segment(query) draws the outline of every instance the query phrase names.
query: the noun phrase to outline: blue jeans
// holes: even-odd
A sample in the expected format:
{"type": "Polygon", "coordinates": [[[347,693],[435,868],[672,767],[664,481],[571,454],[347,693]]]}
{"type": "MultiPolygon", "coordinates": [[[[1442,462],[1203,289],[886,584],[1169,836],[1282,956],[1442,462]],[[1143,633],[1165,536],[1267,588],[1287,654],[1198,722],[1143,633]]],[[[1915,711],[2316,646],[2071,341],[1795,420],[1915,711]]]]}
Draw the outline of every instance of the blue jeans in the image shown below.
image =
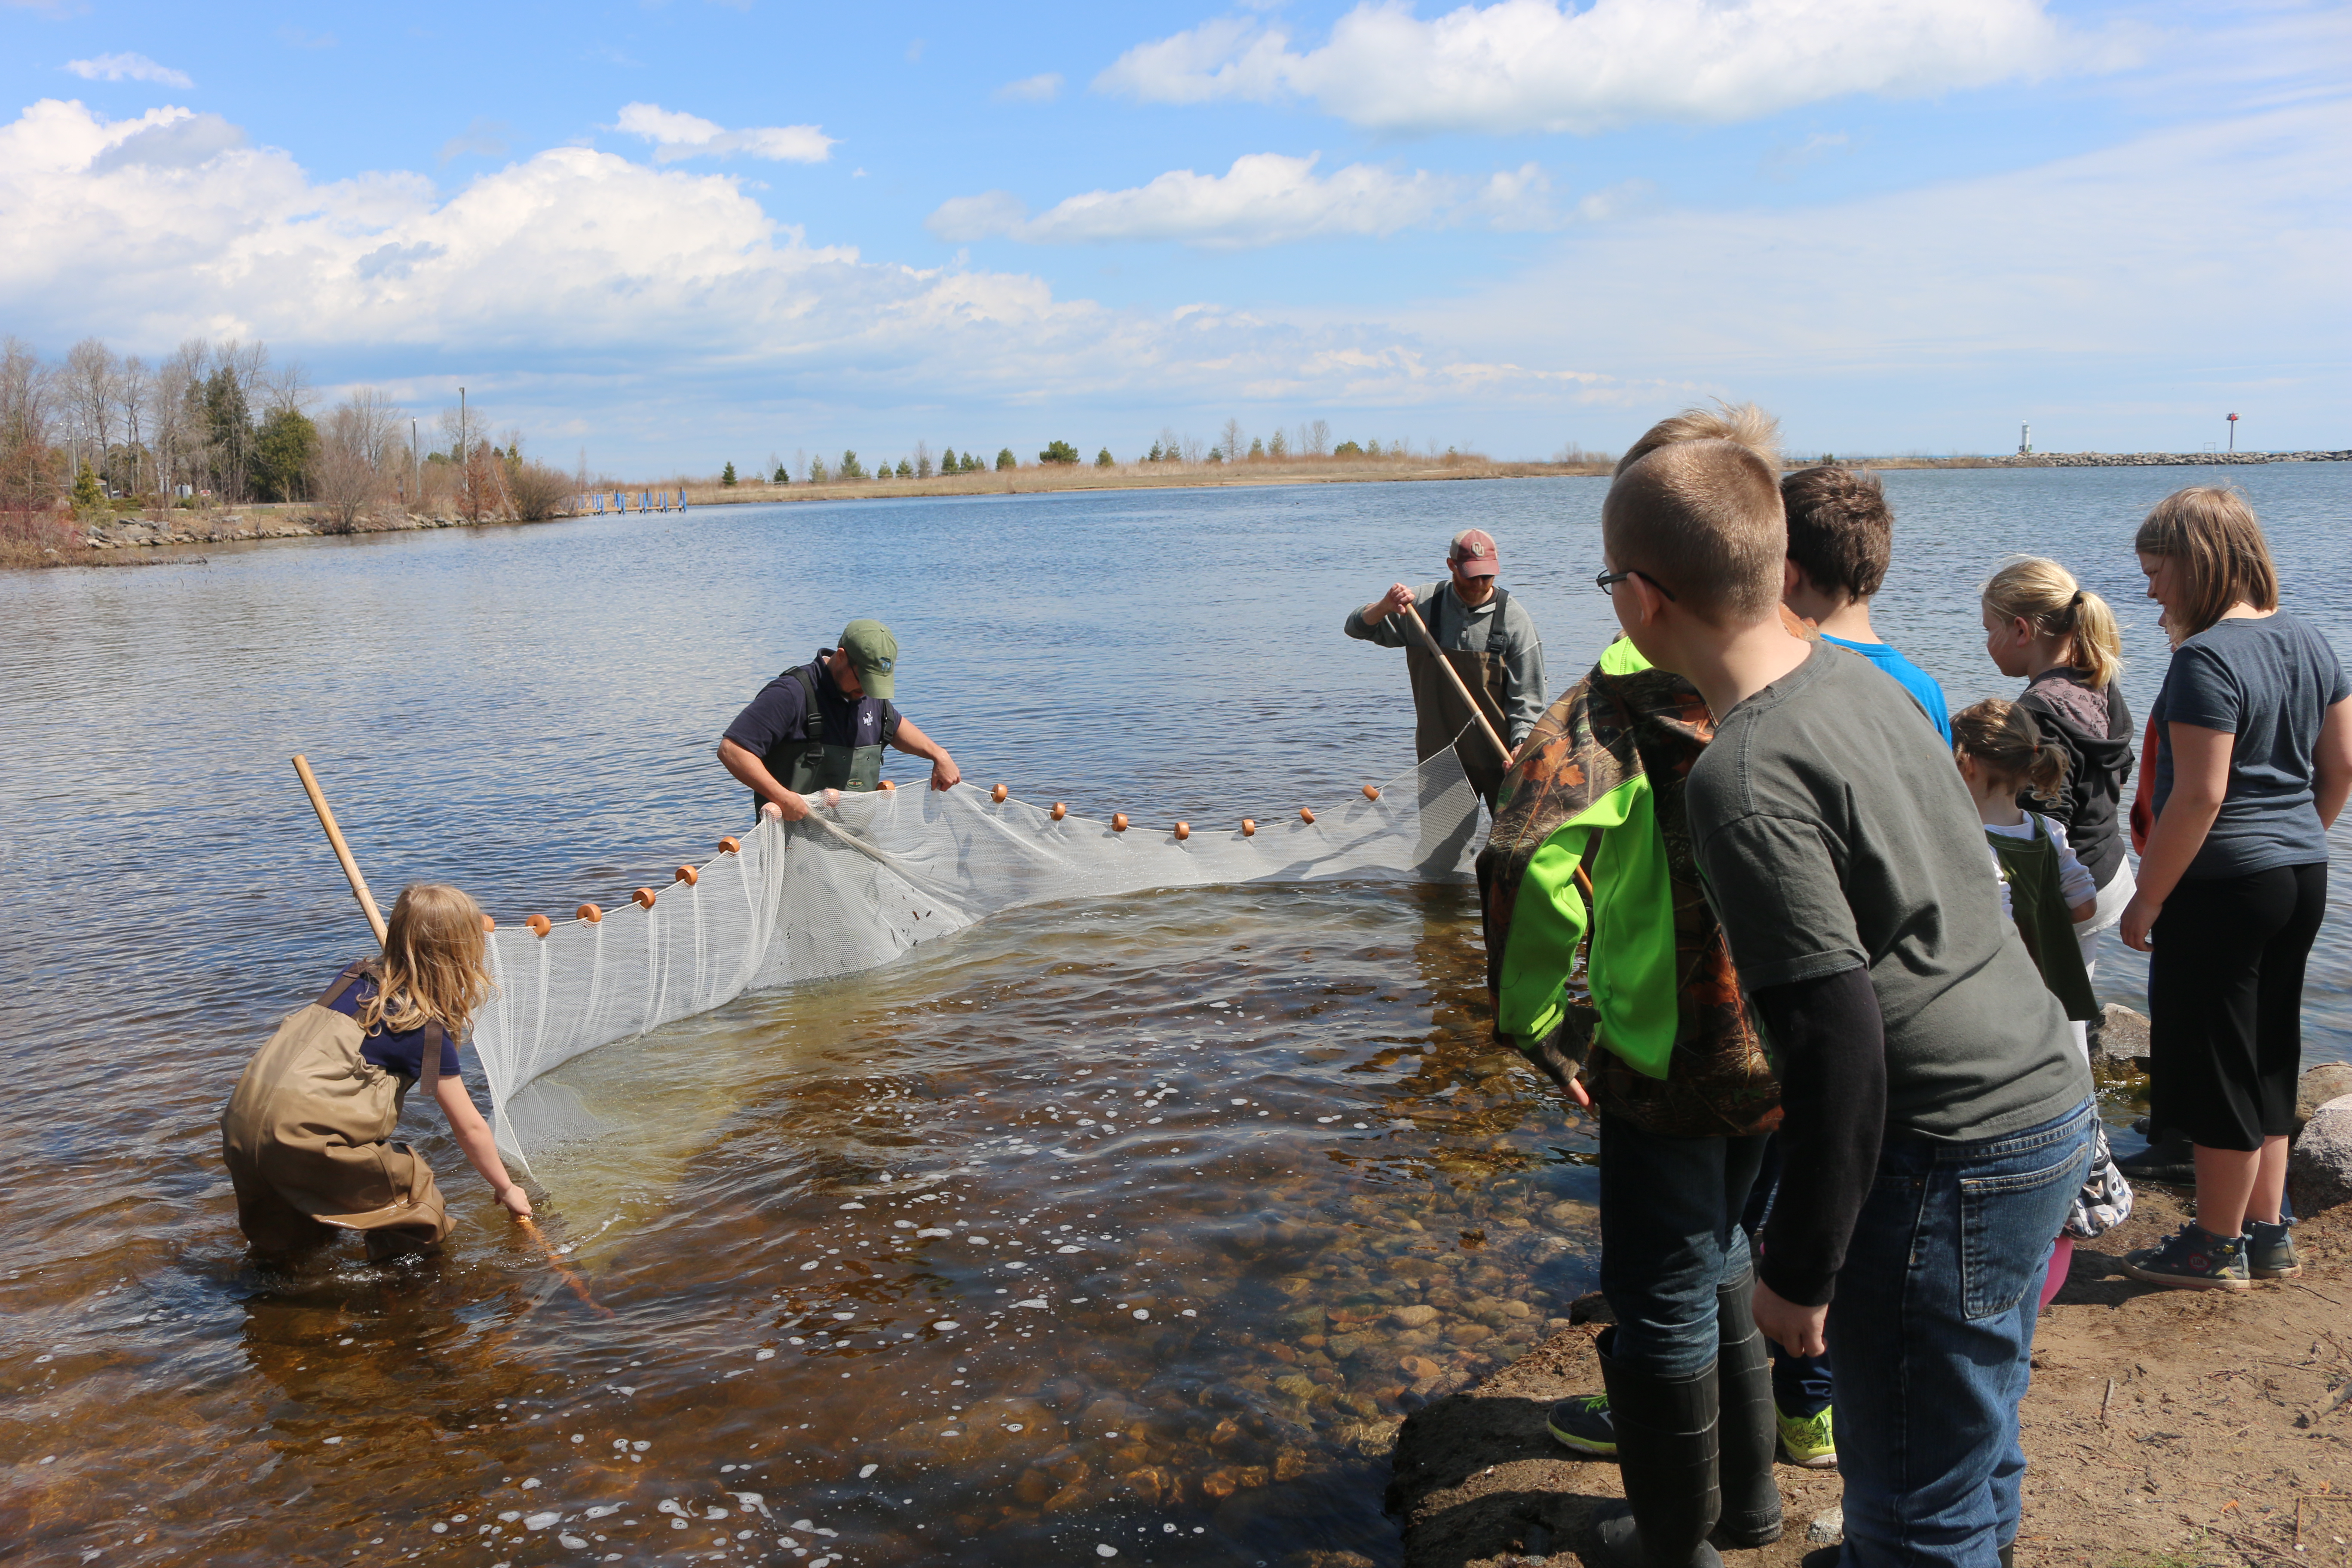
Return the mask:
{"type": "Polygon", "coordinates": [[[1611,1357],[1632,1368],[1661,1377],[1686,1377],[1699,1373],[1717,1360],[1717,1292],[1723,1284],[1739,1279],[1749,1269],[1749,1247],[1738,1222],[1763,1154],[1764,1138],[1685,1138],[1653,1135],[1622,1118],[1604,1113],[1601,1119],[1600,1178],[1601,1284],[1617,1321],[1611,1357]]]}
{"type": "Polygon", "coordinates": [[[1906,1138],[1886,1143],[1837,1279],[1826,1328],[1844,1499],[1843,1568],[1887,1568],[1901,1563],[1994,1568],[1998,1547],[2017,1534],[2024,1460],[2018,1436],[2018,1407],[2027,1389],[2039,1286],[2050,1248],[2087,1173],[2095,1110],[2088,1100],[2065,1114],[2009,1136],[1951,1144],[1906,1138]]]}

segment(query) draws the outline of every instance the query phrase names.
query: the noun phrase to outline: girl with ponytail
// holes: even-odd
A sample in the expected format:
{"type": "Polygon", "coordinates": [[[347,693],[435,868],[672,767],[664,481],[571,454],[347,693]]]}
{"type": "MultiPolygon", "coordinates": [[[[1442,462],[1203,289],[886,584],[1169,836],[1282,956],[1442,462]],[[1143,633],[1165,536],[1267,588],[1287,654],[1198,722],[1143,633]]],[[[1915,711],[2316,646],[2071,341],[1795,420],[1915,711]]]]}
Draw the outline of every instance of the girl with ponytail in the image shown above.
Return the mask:
{"type": "Polygon", "coordinates": [[[2115,615],[2102,597],[2083,588],[2064,567],[2046,558],[2021,557],[2001,567],[1981,590],[1981,611],[1989,656],[2004,675],[2028,680],[2015,705],[2044,743],[2056,748],[2065,763],[2063,785],[2048,789],[2035,784],[2022,797],[2024,805],[2062,827],[2097,889],[2095,909],[2073,928],[2086,976],[2095,971],[2097,936],[2119,921],[2136,888],[2121,816],[2135,763],[2133,721],[2120,688],[2120,641],[2115,615]]]}

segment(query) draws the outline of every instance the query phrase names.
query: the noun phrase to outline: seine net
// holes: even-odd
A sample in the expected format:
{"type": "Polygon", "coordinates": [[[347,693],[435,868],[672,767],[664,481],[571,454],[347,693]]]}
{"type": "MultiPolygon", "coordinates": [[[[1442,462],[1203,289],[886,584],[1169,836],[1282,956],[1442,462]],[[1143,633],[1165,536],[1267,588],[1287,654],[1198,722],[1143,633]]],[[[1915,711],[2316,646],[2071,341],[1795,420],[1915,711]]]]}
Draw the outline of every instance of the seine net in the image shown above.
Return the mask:
{"type": "Polygon", "coordinates": [[[944,793],[911,789],[845,795],[798,824],[762,819],[739,846],[640,904],[554,926],[541,938],[525,927],[499,927],[488,940],[497,992],[476,1024],[475,1045],[492,1092],[499,1144],[518,1161],[612,1131],[546,1074],[583,1054],[729,1002],[749,989],[824,979],[888,963],[908,950],[1015,905],[1104,897],[1160,888],[1374,876],[1457,881],[1468,876],[1479,819],[1477,798],[1452,750],[1333,807],[1255,825],[1195,828],[1181,838],[1171,826],[1116,827],[965,785],[944,793]]]}

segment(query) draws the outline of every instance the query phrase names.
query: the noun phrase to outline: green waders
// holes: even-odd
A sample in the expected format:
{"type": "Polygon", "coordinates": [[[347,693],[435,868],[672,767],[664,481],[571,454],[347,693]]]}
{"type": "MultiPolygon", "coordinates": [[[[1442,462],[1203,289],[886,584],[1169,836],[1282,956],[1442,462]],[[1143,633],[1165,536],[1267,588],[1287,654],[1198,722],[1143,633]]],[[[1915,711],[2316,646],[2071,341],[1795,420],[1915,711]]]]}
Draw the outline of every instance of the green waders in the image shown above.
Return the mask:
{"type": "MultiPolygon", "coordinates": [[[[853,746],[826,742],[824,717],[814,682],[804,666],[789,670],[803,688],[805,715],[801,738],[782,742],[765,761],[770,769],[792,792],[804,795],[829,788],[850,792],[871,792],[880,785],[884,757],[883,744],[853,746]]],[[[894,730],[892,710],[885,700],[878,731],[885,741],[894,730]]]]}
{"type": "MultiPolygon", "coordinates": [[[[1406,647],[1408,671],[1416,710],[1416,759],[1425,761],[1460,741],[1459,758],[1470,783],[1491,809],[1507,765],[1473,721],[1472,713],[1427,649],[1409,640],[1406,647]]],[[[1510,595],[1498,586],[1495,591],[1487,647],[1484,651],[1444,649],[1444,653],[1496,734],[1506,736],[1506,658],[1509,648],[1504,623],[1510,595]]],[[[1444,648],[1443,614],[1434,601],[1426,607],[1431,635],[1444,648]]],[[[1454,592],[1449,583],[1439,597],[1452,600],[1454,592]]],[[[1455,600],[1458,613],[1467,614],[1455,600]]]]}
{"type": "Polygon", "coordinates": [[[2070,1020],[2084,1021],[2101,1016],[2060,888],[2060,869],[2056,848],[2041,816],[2028,813],[2036,831],[2031,841],[1989,832],[1986,837],[1999,857],[2005,879],[2010,885],[2013,920],[2047,987],[2061,1001],[2070,1020]]]}

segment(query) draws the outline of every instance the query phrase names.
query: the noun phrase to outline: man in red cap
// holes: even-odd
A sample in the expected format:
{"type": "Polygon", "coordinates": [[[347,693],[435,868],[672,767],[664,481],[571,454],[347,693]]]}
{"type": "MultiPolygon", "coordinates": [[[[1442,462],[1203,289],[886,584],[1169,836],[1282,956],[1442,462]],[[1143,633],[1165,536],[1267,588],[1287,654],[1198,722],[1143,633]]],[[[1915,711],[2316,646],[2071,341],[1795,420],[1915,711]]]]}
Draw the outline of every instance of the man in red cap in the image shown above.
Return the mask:
{"type": "Polygon", "coordinates": [[[1404,610],[1417,605],[1423,620],[1493,728],[1516,752],[1548,707],[1540,637],[1528,611],[1497,584],[1498,553],[1495,539],[1484,530],[1468,529],[1454,536],[1446,557],[1451,577],[1417,591],[1399,582],[1379,599],[1349,613],[1343,628],[1349,637],[1405,650],[1416,711],[1416,753],[1424,761],[1457,742],[1464,769],[1490,808],[1507,764],[1474,724],[1471,710],[1405,621],[1404,610]]]}

